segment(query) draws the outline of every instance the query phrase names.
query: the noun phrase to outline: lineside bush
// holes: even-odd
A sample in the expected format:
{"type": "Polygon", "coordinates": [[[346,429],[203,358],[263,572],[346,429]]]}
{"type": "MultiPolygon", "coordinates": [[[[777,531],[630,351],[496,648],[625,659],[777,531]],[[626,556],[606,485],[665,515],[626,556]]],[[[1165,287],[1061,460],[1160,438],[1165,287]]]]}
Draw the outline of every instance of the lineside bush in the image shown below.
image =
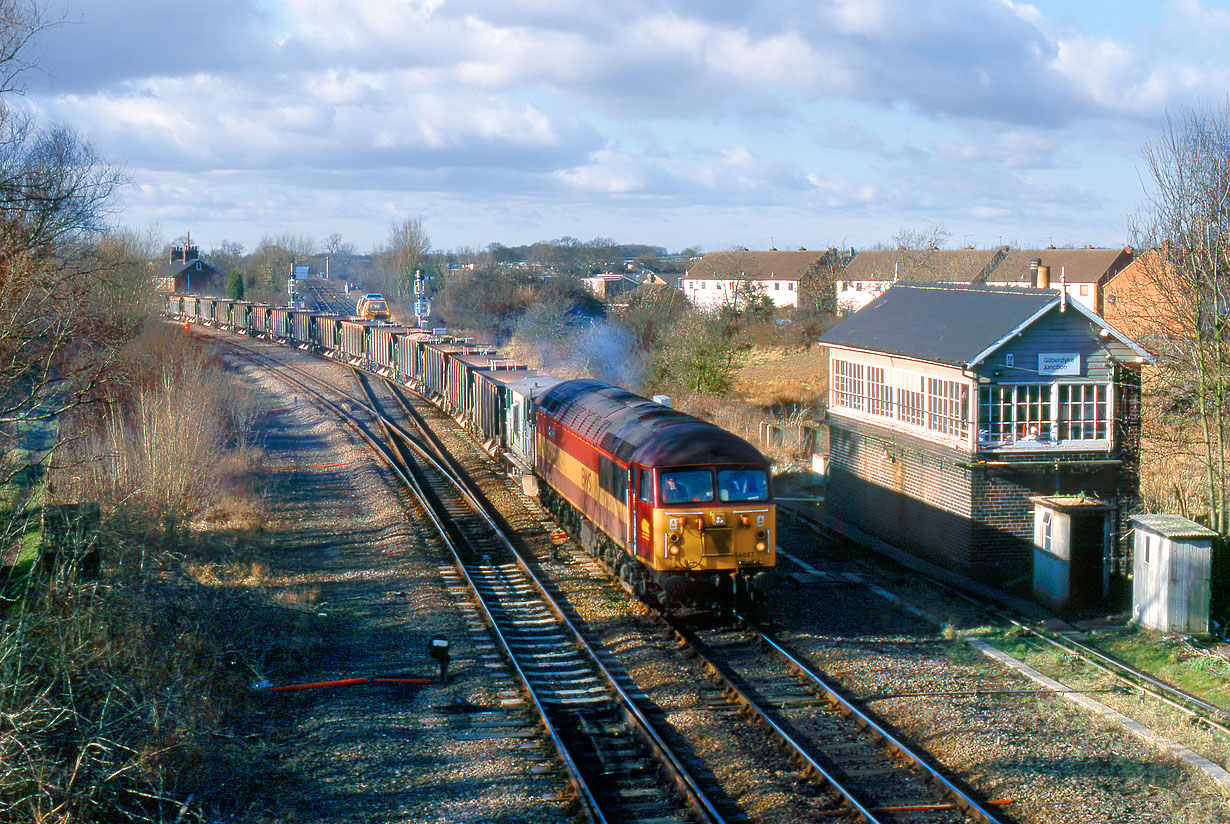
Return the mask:
{"type": "Polygon", "coordinates": [[[235,504],[236,476],[242,477],[250,460],[256,414],[225,370],[188,344],[177,329],[153,328],[125,350],[118,367],[121,377],[91,420],[82,412],[73,423],[80,437],[58,454],[44,501],[99,501],[101,516],[98,528],[61,542],[19,584],[11,581],[0,604],[0,822],[62,822],[274,820],[261,802],[279,771],[265,722],[272,708],[250,686],[263,678],[284,676],[314,644],[307,612],[273,602],[247,552],[264,541],[258,507],[249,496],[235,504]],[[247,510],[248,518],[231,517],[220,531],[215,513],[247,510]]]}

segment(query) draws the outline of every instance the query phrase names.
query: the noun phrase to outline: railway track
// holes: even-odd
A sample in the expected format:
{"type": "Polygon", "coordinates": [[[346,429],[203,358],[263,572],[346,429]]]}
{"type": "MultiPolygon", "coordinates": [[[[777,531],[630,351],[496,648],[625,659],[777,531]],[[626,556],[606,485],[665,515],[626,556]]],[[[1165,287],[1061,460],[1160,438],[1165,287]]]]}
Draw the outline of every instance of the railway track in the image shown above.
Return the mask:
{"type": "MultiPolygon", "coordinates": [[[[756,682],[749,673],[756,661],[753,655],[746,671],[742,671],[735,656],[732,655],[728,673],[734,677],[729,679],[736,684],[752,685],[746,692],[757,692],[767,699],[768,708],[785,716],[786,723],[780,725],[788,733],[792,733],[789,714],[794,709],[804,712],[812,711],[827,700],[809,696],[810,687],[799,688],[797,682],[792,686],[779,669],[762,681],[756,682]]],[[[928,817],[935,813],[944,813],[961,806],[955,802],[943,802],[936,804],[905,803],[917,800],[900,791],[895,799],[890,791],[882,794],[873,788],[862,790],[866,812],[865,819],[872,821],[938,821],[963,820],[959,819],[928,817]]],[[[862,771],[873,774],[882,772],[879,766],[855,763],[851,771],[862,771]]],[[[849,812],[821,806],[826,816],[852,816],[849,812]]],[[[827,746],[817,738],[811,748],[822,750],[827,746]]],[[[730,691],[720,687],[715,693],[722,696],[722,701],[730,691]]],[[[711,641],[706,634],[701,640],[711,641]]],[[[626,687],[629,683],[625,678],[623,682],[626,687]]],[[[448,417],[441,413],[440,418],[448,417]]],[[[346,403],[353,405],[353,400],[346,403]]],[[[727,640],[719,637],[718,641],[727,640]]],[[[619,674],[615,667],[617,679],[619,674]]],[[[824,761],[819,759],[823,767],[824,761]]]]}
{"type": "Polygon", "coordinates": [[[790,748],[807,767],[840,793],[867,821],[942,824],[999,821],[986,804],[979,801],[859,707],[798,655],[768,634],[748,623],[736,628],[696,629],[674,622],[670,627],[701,656],[714,677],[723,685],[726,696],[764,725],[781,745],[790,748]]]}
{"type": "MultiPolygon", "coordinates": [[[[487,513],[488,507],[453,460],[436,457],[438,446],[428,447],[401,428],[386,424],[390,437],[397,442],[407,469],[423,492],[423,497],[441,517],[438,528],[449,534],[459,574],[475,597],[479,612],[518,675],[569,769],[585,810],[595,821],[719,822],[726,818],[632,700],[617,669],[612,669],[514,549],[503,528],[487,513]]],[[[362,372],[354,372],[369,405],[388,419],[387,401],[362,372]]],[[[390,400],[399,400],[388,383],[383,386],[390,400]]],[[[408,404],[402,410],[414,414],[408,404]]]]}
{"type": "MultiPolygon", "coordinates": [[[[1230,712],[1111,655],[1082,640],[1083,633],[1077,630],[1051,630],[1037,621],[1028,619],[1004,605],[997,606],[974,597],[940,580],[928,578],[930,584],[965,603],[986,617],[984,623],[1015,629],[1021,638],[1034,641],[1040,646],[1057,649],[1073,660],[1078,660],[1116,682],[1125,690],[1165,705],[1185,715],[1190,723],[1217,735],[1230,736],[1230,712]]],[[[808,526],[835,542],[844,543],[847,539],[827,530],[821,525],[807,519],[808,526]]]]}
{"type": "MultiPolygon", "coordinates": [[[[819,779],[826,789],[839,795],[843,804],[864,821],[909,824],[957,824],[961,822],[998,822],[998,818],[985,806],[861,710],[797,656],[759,630],[749,626],[736,630],[725,628],[695,630],[663,620],[659,624],[700,660],[717,681],[721,698],[709,702],[712,708],[731,701],[767,728],[773,738],[811,776],[819,779]]],[[[393,387],[391,390],[439,454],[456,466],[458,474],[467,475],[405,396],[393,387]]]]}
{"type": "Polygon", "coordinates": [[[308,286],[308,298],[314,304],[312,308],[317,310],[349,317],[354,315],[355,308],[354,302],[340,295],[331,285],[327,286],[330,282],[310,277],[306,282],[308,286]]]}
{"type": "MultiPolygon", "coordinates": [[[[630,726],[627,714],[647,708],[631,682],[609,656],[596,649],[591,657],[560,651],[584,644],[580,630],[563,628],[570,609],[566,603],[547,608],[535,593],[552,589],[510,555],[507,538],[495,539],[499,518],[476,516],[473,502],[467,507],[442,505],[452,521],[472,522],[468,571],[444,573],[454,587],[464,583],[483,596],[475,613],[505,639],[499,643],[507,660],[524,662],[516,670],[533,702],[550,722],[551,736],[579,775],[598,776],[577,793],[607,820],[723,820],[730,807],[710,801],[715,817],[708,819],[678,802],[688,785],[703,785],[694,778],[683,778],[671,788],[670,772],[630,726]],[[608,680],[628,695],[628,709],[613,712],[614,701],[601,683],[608,680]],[[627,783],[612,782],[612,775],[628,775],[627,783]]],[[[888,733],[839,696],[790,651],[761,632],[684,626],[674,628],[719,679],[713,704],[732,699],[759,720],[782,745],[793,750],[806,771],[821,778],[830,790],[840,787],[850,814],[872,822],[927,822],[996,821],[988,803],[980,803],[927,764],[927,759],[901,751],[888,733]],[[767,664],[766,648],[782,663],[767,664]]],[[[459,475],[443,485],[468,490],[481,502],[482,491],[452,459],[440,457],[440,476],[459,475]]],[[[393,439],[417,443],[417,449],[448,454],[444,446],[401,430],[393,439]]],[[[383,398],[353,399],[349,403],[377,408],[398,403],[396,389],[384,388],[383,398]]],[[[448,498],[432,484],[426,484],[442,502],[448,498]]],[[[433,426],[421,421],[422,432],[430,432],[433,426]]],[[[821,802],[829,816],[838,811],[821,802]]]]}
{"type": "Polygon", "coordinates": [[[366,397],[357,397],[328,384],[279,359],[226,341],[223,345],[251,361],[271,369],[343,418],[378,452],[420,502],[457,562],[455,573],[473,595],[478,614],[486,624],[555,747],[587,819],[596,822],[721,822],[727,819],[643,715],[620,682],[620,674],[608,666],[512,550],[506,536],[461,483],[413,437],[382,413],[382,402],[366,378],[358,379],[366,397]],[[378,437],[370,429],[383,429],[378,437]]]}

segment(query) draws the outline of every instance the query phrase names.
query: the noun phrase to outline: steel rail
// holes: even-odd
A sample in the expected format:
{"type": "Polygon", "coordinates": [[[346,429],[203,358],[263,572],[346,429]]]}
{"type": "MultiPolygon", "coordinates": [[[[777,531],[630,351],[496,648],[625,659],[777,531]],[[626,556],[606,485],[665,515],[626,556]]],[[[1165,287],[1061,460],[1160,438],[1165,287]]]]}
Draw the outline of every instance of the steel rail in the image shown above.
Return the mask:
{"type": "Polygon", "coordinates": [[[1230,712],[1198,697],[1190,694],[1127,663],[1071,638],[1004,616],[1011,624],[1066,652],[1075,653],[1096,669],[1190,716],[1197,721],[1230,735],[1230,712]]]}
{"type": "MultiPolygon", "coordinates": [[[[489,513],[464,472],[396,388],[393,393],[442,457],[437,458],[394,422],[386,420],[372,405],[289,364],[282,364],[283,368],[291,369],[328,388],[383,422],[390,432],[430,464],[453,485],[511,554],[520,569],[601,673],[608,684],[620,697],[624,707],[632,712],[637,724],[648,733],[664,759],[678,766],[677,775],[686,779],[681,787],[689,795],[701,800],[713,822],[722,818],[693,779],[617,681],[580,632],[571,622],[489,513]]],[[[865,713],[854,707],[806,665],[758,630],[754,630],[759,639],[777,651],[801,673],[816,683],[835,702],[846,709],[874,734],[923,770],[952,795],[960,807],[985,824],[1000,824],[1000,820],[982,807],[865,713]]],[[[815,760],[806,749],[739,688],[725,679],[741,700],[774,734],[831,787],[869,824],[879,824],[882,820],[834,775],[815,760]]],[[[478,592],[461,564],[462,572],[472,591],[478,592]]],[[[484,604],[483,611],[488,620],[494,622],[484,604]]],[[[501,645],[512,655],[501,633],[501,645]]],[[[263,357],[280,364],[276,359],[262,353],[263,357]]],[[[720,667],[710,662],[712,669],[720,672],[720,667]]],[[[519,675],[528,684],[521,670],[517,667],[519,675]]],[[[455,553],[452,542],[448,541],[449,549],[455,553]]],[[[684,638],[685,632],[672,628],[684,638]]]]}
{"type": "MultiPolygon", "coordinates": [[[[752,628],[758,638],[777,650],[799,671],[818,684],[831,700],[845,708],[878,737],[932,777],[955,799],[957,804],[985,824],[1001,824],[1001,820],[992,815],[924,760],[863,712],[853,706],[807,666],[788,653],[757,629],[752,628]]],[[[854,791],[844,786],[839,779],[815,760],[800,743],[770,717],[762,707],[729,679],[724,677],[727,686],[739,695],[741,703],[751,711],[789,748],[848,802],[870,824],[879,824],[874,811],[858,800],[854,791]]],[[[423,421],[417,411],[411,409],[396,387],[391,387],[395,396],[415,419],[418,426],[447,461],[452,462],[452,457],[423,421]]],[[[694,636],[663,619],[664,623],[693,648],[697,646],[694,636]]],[[[706,663],[715,671],[720,672],[720,667],[706,659],[706,663]]],[[[751,627],[746,618],[738,617],[751,627]]]]}
{"type": "MultiPolygon", "coordinates": [[[[690,806],[704,821],[719,824],[724,819],[687,768],[665,742],[649,720],[617,681],[592,647],[550,594],[476,496],[447,468],[394,422],[384,419],[387,425],[403,442],[427,461],[458,491],[506,549],[549,607],[603,677],[609,687],[619,698],[623,711],[642,732],[650,747],[667,767],[690,806]]],[[[338,394],[377,419],[384,417],[362,400],[298,368],[263,353],[253,353],[279,365],[281,369],[296,372],[338,394]]],[[[538,708],[541,704],[501,634],[501,644],[510,656],[525,687],[533,697],[538,708]]],[[[321,400],[348,420],[352,418],[298,380],[289,379],[321,400]]],[[[542,715],[563,758],[563,745],[547,717],[542,715]]],[[[481,599],[479,591],[462,565],[461,570],[471,590],[481,599]]],[[[446,537],[447,545],[461,564],[454,546],[446,537]]],[[[494,620],[484,605],[483,612],[494,627],[494,620]]],[[[585,785],[584,796],[592,800],[592,794],[585,785]]],[[[231,342],[225,342],[232,347],[252,351],[231,342]]],[[[439,532],[443,527],[433,518],[433,523],[439,532]]],[[[584,786],[584,780],[578,771],[577,780],[584,786]]]]}
{"type": "MultiPolygon", "coordinates": [[[[624,713],[647,737],[647,742],[661,760],[665,762],[680,789],[690,801],[693,808],[705,821],[717,823],[725,820],[701,788],[695,778],[661,736],[652,723],[621,685],[590,643],[565,612],[543,582],[518,551],[481,502],[476,491],[469,489],[471,480],[458,465],[455,472],[448,471],[411,436],[394,425],[394,430],[410,447],[429,461],[467,500],[507,550],[548,607],[584,652],[608,686],[618,697],[624,713]]],[[[428,437],[446,457],[446,462],[454,461],[434,435],[428,437]]],[[[431,431],[419,417],[418,423],[425,433],[431,431]]],[[[407,412],[417,417],[417,412],[407,405],[407,412]]]]}
{"type": "MultiPolygon", "coordinates": [[[[282,379],[302,389],[343,420],[380,456],[405,486],[420,501],[432,524],[453,557],[457,568],[472,592],[477,595],[478,590],[446,528],[428,501],[428,497],[413,474],[388,448],[367,433],[357,418],[303,382],[289,375],[281,374],[282,379]]],[[[492,630],[521,683],[564,765],[571,784],[581,800],[587,815],[594,824],[609,824],[574,759],[551,722],[544,706],[483,599],[477,596],[476,600],[487,624],[492,630]]],[[[228,341],[222,343],[258,365],[269,369],[268,364],[257,363],[258,357],[277,365],[280,370],[301,373],[361,407],[379,421],[384,417],[348,393],[275,358],[228,341]]]]}
{"type": "Polygon", "coordinates": [[[738,619],[763,643],[780,655],[798,672],[822,690],[830,701],[840,706],[842,712],[855,717],[858,722],[937,783],[943,792],[953,797],[961,808],[984,824],[1000,824],[1000,820],[907,745],[865,712],[856,706],[818,672],[742,616],[738,619]]]}
{"type": "MultiPolygon", "coordinates": [[[[1188,716],[1195,722],[1230,735],[1230,711],[1189,693],[1119,659],[1064,635],[1050,631],[1034,623],[1025,622],[1009,614],[1004,605],[994,606],[978,599],[946,582],[926,576],[931,584],[953,594],[994,618],[1016,627],[1063,651],[1078,655],[1091,666],[1131,688],[1135,689],[1188,716]]],[[[804,515],[803,520],[816,530],[840,540],[849,540],[804,515]]]]}
{"type": "Polygon", "coordinates": [[[724,669],[699,652],[700,641],[690,633],[666,621],[667,625],[692,649],[696,652],[711,670],[719,674],[726,688],[734,692],[743,706],[752,713],[759,722],[767,726],[776,737],[790,750],[793,756],[803,761],[809,769],[821,776],[828,786],[835,791],[869,824],[882,824],[871,808],[863,804],[852,790],[844,785],[841,780],[813,758],[806,747],[798,741],[785,729],[771,718],[764,708],[744,690],[734,683],[724,669]]]}

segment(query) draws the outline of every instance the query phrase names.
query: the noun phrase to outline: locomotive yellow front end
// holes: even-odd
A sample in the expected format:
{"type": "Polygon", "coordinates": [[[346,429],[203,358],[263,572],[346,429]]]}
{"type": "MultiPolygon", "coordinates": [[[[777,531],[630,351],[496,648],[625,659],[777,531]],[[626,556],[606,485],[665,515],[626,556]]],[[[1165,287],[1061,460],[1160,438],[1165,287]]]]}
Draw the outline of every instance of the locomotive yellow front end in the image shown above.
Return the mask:
{"type": "Polygon", "coordinates": [[[701,508],[667,506],[655,512],[656,549],[653,566],[660,571],[684,570],[691,571],[755,572],[773,567],[776,562],[775,541],[775,505],[766,502],[758,504],[723,505],[701,508]]]}
{"type": "Polygon", "coordinates": [[[724,613],[738,602],[748,603],[756,599],[756,579],[776,565],[776,524],[767,466],[732,466],[661,468],[657,471],[653,518],[653,556],[643,559],[652,569],[654,579],[671,602],[689,602],[724,613]]]}

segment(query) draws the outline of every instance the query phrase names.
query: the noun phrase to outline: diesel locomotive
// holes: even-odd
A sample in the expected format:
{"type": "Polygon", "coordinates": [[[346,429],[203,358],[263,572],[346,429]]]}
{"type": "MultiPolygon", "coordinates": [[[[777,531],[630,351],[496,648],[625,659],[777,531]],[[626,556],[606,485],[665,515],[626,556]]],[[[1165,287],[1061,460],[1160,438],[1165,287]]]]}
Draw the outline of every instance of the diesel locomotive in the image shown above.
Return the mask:
{"type": "Polygon", "coordinates": [[[416,390],[461,421],[531,491],[586,550],[605,561],[630,591],[667,609],[692,608],[722,614],[756,598],[756,581],[776,564],[775,514],[769,462],[753,445],[723,429],[623,389],[593,380],[565,380],[525,368],[488,347],[417,329],[323,313],[216,298],[167,296],[165,315],[300,348],[370,370],[416,390]]]}
{"type": "Polygon", "coordinates": [[[748,442],[716,426],[614,386],[588,379],[561,382],[542,394],[537,403],[537,474],[541,479],[543,504],[562,522],[574,528],[585,548],[605,560],[639,597],[669,606],[686,604],[713,611],[726,612],[740,599],[754,599],[753,581],[775,565],[775,508],[772,500],[769,462],[748,442]]]}

